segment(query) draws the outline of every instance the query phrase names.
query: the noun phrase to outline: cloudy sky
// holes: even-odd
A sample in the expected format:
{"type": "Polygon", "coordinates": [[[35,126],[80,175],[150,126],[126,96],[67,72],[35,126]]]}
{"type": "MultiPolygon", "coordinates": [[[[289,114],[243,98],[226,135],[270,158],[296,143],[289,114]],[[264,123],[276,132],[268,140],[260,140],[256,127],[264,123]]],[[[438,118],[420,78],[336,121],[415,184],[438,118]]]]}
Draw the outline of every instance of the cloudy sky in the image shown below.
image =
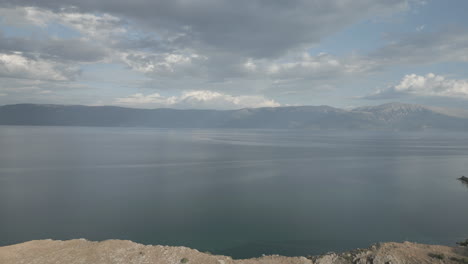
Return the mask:
{"type": "Polygon", "coordinates": [[[0,0],[0,104],[37,103],[99,105],[117,105],[148,108],[164,107],[230,109],[234,108],[291,105],[329,105],[339,107],[374,105],[394,101],[441,106],[468,107],[468,1],[462,0],[184,0],[0,0]]]}

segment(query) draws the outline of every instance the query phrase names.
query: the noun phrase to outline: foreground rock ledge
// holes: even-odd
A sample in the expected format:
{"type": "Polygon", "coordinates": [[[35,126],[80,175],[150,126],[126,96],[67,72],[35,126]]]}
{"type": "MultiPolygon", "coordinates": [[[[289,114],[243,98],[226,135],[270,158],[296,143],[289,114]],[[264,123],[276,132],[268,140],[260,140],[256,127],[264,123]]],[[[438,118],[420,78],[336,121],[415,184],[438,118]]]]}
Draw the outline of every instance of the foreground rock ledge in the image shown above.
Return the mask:
{"type": "Polygon", "coordinates": [[[155,263],[160,264],[254,264],[259,263],[263,264],[287,263],[296,264],[357,263],[389,264],[406,263],[468,263],[468,249],[464,247],[454,247],[418,244],[408,242],[400,243],[384,243],[365,249],[360,249],[339,254],[331,253],[321,256],[307,257],[287,257],[275,255],[249,259],[235,260],[227,256],[215,255],[200,252],[196,250],[184,247],[158,246],[147,246],[130,241],[116,240],[110,240],[99,242],[94,242],[83,239],[65,241],[49,240],[37,240],[9,246],[0,247],[0,264],[47,264],[51,263],[82,264],[137,264],[155,263]]]}

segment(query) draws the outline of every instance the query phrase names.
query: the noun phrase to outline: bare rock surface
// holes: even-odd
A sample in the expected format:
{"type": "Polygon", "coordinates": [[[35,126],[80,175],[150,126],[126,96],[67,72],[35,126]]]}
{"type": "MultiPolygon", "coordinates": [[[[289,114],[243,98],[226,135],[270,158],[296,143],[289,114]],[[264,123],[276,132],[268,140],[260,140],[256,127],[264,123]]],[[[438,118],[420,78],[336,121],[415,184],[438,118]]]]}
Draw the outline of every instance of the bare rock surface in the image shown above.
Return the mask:
{"type": "Polygon", "coordinates": [[[464,247],[454,247],[418,244],[408,242],[400,243],[384,243],[365,249],[360,249],[343,253],[330,253],[319,256],[302,257],[266,256],[258,258],[235,260],[227,256],[209,254],[185,247],[159,246],[145,245],[123,240],[110,240],[99,242],[94,242],[83,239],[65,241],[51,240],[36,240],[9,246],[0,247],[0,264],[110,264],[148,264],[152,263],[163,264],[273,264],[281,263],[294,264],[346,264],[350,263],[363,264],[395,264],[426,263],[468,263],[468,249],[464,247]]]}

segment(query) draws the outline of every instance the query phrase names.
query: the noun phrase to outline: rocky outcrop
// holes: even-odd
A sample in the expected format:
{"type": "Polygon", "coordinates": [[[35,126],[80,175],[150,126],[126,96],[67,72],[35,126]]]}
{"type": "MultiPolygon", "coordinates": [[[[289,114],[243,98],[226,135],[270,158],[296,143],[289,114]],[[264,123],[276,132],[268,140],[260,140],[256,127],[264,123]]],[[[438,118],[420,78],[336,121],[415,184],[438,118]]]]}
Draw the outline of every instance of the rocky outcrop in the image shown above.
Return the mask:
{"type": "Polygon", "coordinates": [[[365,264],[370,263],[374,264],[447,263],[468,263],[468,251],[466,247],[454,247],[418,244],[408,242],[400,243],[384,243],[373,246],[367,249],[360,249],[339,254],[329,253],[321,256],[301,257],[287,257],[276,255],[249,259],[235,260],[228,256],[214,255],[203,253],[193,249],[181,247],[142,245],[131,241],[115,240],[110,240],[99,242],[94,242],[80,239],[66,241],[48,240],[37,240],[9,246],[0,247],[0,264],[50,264],[55,263],[78,264],[148,264],[152,263],[165,264],[265,264],[287,263],[292,264],[346,264],[350,263],[365,264]]]}

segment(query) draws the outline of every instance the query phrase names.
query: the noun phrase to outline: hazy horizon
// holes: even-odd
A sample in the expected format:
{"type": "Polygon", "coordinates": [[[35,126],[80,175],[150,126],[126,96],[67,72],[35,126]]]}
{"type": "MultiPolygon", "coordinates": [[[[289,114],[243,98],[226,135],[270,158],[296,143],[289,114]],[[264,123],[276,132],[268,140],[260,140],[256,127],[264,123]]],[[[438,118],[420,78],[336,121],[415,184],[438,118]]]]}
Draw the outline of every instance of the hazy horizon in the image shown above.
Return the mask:
{"type": "Polygon", "coordinates": [[[46,105],[55,106],[74,106],[97,107],[118,107],[136,109],[163,109],[186,110],[213,110],[217,111],[240,110],[245,109],[268,108],[274,108],[297,107],[329,107],[338,109],[343,110],[352,111],[352,110],[364,107],[374,107],[390,105],[401,106],[418,106],[430,108],[435,108],[455,110],[461,110],[466,111],[467,109],[459,107],[440,107],[428,104],[420,104],[404,103],[396,101],[390,101],[390,102],[375,104],[369,104],[360,106],[352,107],[342,107],[331,105],[324,104],[320,105],[289,105],[267,106],[248,107],[227,109],[205,108],[183,108],[161,107],[153,107],[155,108],[140,106],[131,105],[133,106],[117,105],[107,104],[99,105],[93,104],[95,105],[78,104],[40,103],[22,102],[10,104],[4,104],[0,106],[21,105],[39,105],[48,106],[46,105]]]}

